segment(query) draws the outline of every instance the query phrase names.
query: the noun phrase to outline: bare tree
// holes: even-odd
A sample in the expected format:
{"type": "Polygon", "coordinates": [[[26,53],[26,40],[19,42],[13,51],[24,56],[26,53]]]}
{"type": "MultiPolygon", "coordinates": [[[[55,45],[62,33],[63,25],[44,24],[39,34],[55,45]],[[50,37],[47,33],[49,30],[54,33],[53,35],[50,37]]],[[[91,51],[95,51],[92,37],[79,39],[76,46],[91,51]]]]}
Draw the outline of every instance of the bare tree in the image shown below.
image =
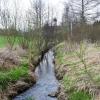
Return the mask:
{"type": "Polygon", "coordinates": [[[81,23],[85,23],[86,21],[90,21],[91,17],[95,15],[95,11],[96,7],[100,5],[100,1],[98,0],[79,0],[81,1],[77,0],[71,0],[71,4],[73,8],[74,12],[77,16],[80,16],[80,19],[81,23]],[[92,13],[91,11],[92,8],[92,13]]]}
{"type": "Polygon", "coordinates": [[[35,1],[31,0],[30,2],[31,4],[31,8],[30,12],[31,20],[33,24],[35,29],[41,28],[43,26],[44,20],[44,16],[46,15],[45,12],[45,8],[44,4],[42,0],[33,0],[35,1]]]}
{"type": "MultiPolygon", "coordinates": [[[[18,11],[20,7],[19,8],[17,0],[14,0],[13,5],[14,3],[14,9],[13,22],[14,28],[17,29],[18,23],[19,19],[18,21],[18,11]]],[[[21,13],[21,12],[20,11],[20,13],[21,13]]]]}
{"type": "Polygon", "coordinates": [[[73,8],[70,3],[64,3],[64,12],[62,18],[62,24],[64,28],[65,32],[69,33],[65,35],[67,36],[66,37],[67,39],[72,37],[73,35],[73,30],[72,32],[73,28],[73,25],[75,22],[77,18],[77,16],[75,16],[73,9],[73,8]]]}
{"type": "Polygon", "coordinates": [[[65,3],[65,7],[63,17],[63,23],[64,27],[66,27],[68,35],[68,37],[77,38],[76,41],[77,39],[81,40],[88,37],[88,35],[90,31],[90,25],[88,23],[92,22],[94,17],[95,16],[97,15],[96,10],[99,5],[100,5],[100,1],[98,0],[72,0],[67,3],[65,3]],[[73,35],[74,34],[76,35],[73,35]]]}
{"type": "Polygon", "coordinates": [[[6,31],[7,29],[8,28],[11,21],[11,19],[9,18],[11,18],[9,9],[8,8],[8,2],[7,2],[4,0],[2,1],[1,2],[1,3],[3,7],[3,9],[1,9],[1,17],[0,15],[1,19],[1,24],[3,28],[5,28],[6,31]]]}

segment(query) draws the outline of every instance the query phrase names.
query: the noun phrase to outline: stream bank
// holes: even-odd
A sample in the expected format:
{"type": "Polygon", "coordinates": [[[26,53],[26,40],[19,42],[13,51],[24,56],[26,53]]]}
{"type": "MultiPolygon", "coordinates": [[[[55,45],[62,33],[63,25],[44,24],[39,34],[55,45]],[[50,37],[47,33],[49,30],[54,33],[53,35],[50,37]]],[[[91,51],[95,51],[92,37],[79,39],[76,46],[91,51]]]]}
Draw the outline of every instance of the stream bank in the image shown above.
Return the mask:
{"type": "Polygon", "coordinates": [[[18,96],[13,99],[15,100],[26,100],[28,99],[35,100],[33,99],[38,100],[57,100],[57,98],[59,90],[59,83],[57,79],[56,78],[54,68],[54,55],[52,50],[48,51],[44,56],[42,62],[40,62],[40,64],[37,68],[35,72],[36,76],[38,76],[38,79],[35,85],[31,88],[25,92],[18,96]]]}

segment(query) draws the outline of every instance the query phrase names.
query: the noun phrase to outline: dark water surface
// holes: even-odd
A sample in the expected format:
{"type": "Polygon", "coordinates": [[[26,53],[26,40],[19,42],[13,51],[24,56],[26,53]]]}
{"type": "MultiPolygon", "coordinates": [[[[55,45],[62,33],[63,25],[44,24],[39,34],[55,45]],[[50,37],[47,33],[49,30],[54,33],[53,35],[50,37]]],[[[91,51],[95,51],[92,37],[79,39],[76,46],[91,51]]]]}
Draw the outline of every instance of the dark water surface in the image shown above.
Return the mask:
{"type": "Polygon", "coordinates": [[[39,66],[36,70],[36,75],[38,76],[38,80],[36,84],[37,85],[35,85],[24,93],[23,93],[15,98],[14,100],[57,100],[57,99],[56,97],[52,97],[48,96],[49,94],[57,92],[59,87],[59,84],[55,76],[54,67],[54,62],[53,64],[54,59],[54,55],[52,51],[49,51],[49,52],[45,54],[45,55],[42,62],[41,62],[39,66]]]}

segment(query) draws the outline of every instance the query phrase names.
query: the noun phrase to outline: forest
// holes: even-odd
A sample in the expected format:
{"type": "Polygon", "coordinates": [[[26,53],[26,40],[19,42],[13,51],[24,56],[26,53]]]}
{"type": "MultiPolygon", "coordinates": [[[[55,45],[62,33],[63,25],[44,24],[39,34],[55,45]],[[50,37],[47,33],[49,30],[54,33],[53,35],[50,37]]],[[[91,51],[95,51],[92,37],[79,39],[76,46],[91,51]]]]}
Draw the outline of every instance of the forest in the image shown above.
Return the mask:
{"type": "Polygon", "coordinates": [[[0,100],[100,100],[100,42],[100,0],[41,0],[0,0],[0,100]]]}

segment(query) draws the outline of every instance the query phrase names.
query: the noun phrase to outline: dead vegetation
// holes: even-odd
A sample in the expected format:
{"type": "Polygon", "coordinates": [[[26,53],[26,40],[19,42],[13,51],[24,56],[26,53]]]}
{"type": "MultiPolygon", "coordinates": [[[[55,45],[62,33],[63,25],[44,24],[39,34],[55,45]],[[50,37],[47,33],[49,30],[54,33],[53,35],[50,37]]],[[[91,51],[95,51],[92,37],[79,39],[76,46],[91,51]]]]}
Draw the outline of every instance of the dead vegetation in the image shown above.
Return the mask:
{"type": "Polygon", "coordinates": [[[83,46],[84,51],[80,52],[80,48],[77,49],[72,52],[67,51],[67,49],[65,52],[65,46],[65,44],[63,43],[58,47],[61,47],[62,45],[62,48],[58,48],[57,54],[56,59],[57,57],[56,61],[57,67],[56,66],[57,76],[59,80],[60,78],[62,85],[63,83],[66,92],[73,90],[73,89],[78,90],[83,90],[87,91],[93,96],[94,100],[98,100],[100,99],[96,99],[100,97],[99,94],[100,96],[100,51],[99,46],[97,49],[94,44],[90,44],[86,45],[86,43],[81,44],[85,46],[84,48],[83,46]],[[81,55],[85,56],[83,58],[83,59],[79,57],[80,55],[78,57],[77,53],[85,53],[81,55]],[[62,49],[64,49],[64,50],[61,50],[62,49]]]}
{"type": "Polygon", "coordinates": [[[26,55],[26,51],[20,47],[20,49],[18,46],[18,48],[10,50],[11,49],[5,48],[1,48],[0,51],[0,68],[1,70],[5,70],[13,68],[20,65],[21,63],[21,57],[25,55],[26,55]]]}
{"type": "Polygon", "coordinates": [[[29,88],[34,84],[35,84],[36,80],[36,76],[35,76],[34,72],[31,72],[33,71],[29,69],[27,58],[27,50],[23,49],[22,48],[18,46],[18,48],[16,45],[16,47],[10,50],[11,49],[5,48],[1,48],[0,51],[0,100],[7,100],[12,99],[12,98],[20,93],[21,93],[29,88]]]}

